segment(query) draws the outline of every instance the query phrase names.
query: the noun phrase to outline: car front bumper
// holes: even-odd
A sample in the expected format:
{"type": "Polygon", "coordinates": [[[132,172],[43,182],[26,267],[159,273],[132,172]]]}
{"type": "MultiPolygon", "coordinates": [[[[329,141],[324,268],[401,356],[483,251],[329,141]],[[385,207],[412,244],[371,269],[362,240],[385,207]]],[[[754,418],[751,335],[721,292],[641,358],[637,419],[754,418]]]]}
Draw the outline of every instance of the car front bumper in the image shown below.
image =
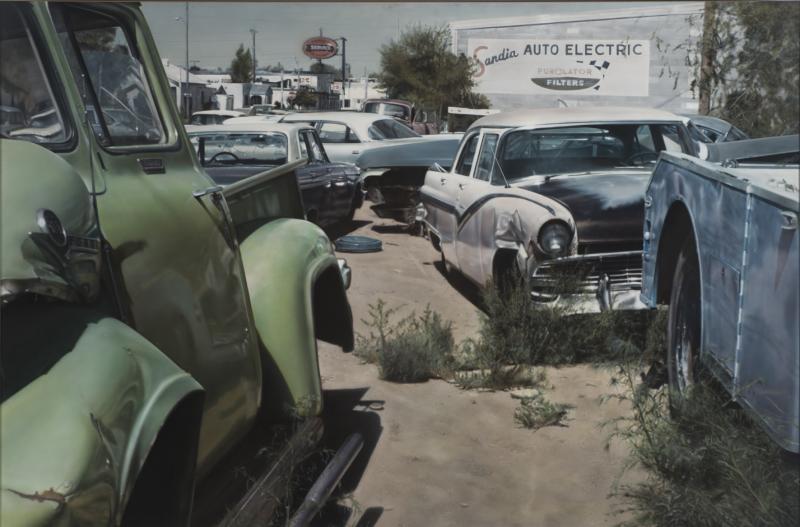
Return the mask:
{"type": "Polygon", "coordinates": [[[532,300],[538,304],[565,307],[569,312],[580,313],[594,313],[610,310],[641,310],[649,307],[640,300],[642,268],[642,251],[621,252],[592,254],[564,257],[546,261],[537,266],[530,278],[532,300]]]}

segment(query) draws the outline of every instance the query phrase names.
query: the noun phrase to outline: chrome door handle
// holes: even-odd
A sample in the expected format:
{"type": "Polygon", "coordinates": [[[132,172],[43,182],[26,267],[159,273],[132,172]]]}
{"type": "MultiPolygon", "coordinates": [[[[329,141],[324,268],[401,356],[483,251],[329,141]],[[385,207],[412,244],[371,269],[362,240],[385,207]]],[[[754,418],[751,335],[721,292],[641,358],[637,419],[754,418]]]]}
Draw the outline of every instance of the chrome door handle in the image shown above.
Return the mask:
{"type": "Polygon", "coordinates": [[[796,213],[789,211],[781,211],[781,215],[783,218],[783,223],[781,228],[785,230],[793,230],[797,228],[798,222],[796,213]]]}
{"type": "Polygon", "coordinates": [[[458,187],[461,191],[462,190],[465,188],[466,184],[460,183],[459,182],[458,187]]]}
{"type": "Polygon", "coordinates": [[[440,181],[441,185],[445,185],[447,180],[447,179],[443,177],[439,179],[441,180],[440,181]]]}

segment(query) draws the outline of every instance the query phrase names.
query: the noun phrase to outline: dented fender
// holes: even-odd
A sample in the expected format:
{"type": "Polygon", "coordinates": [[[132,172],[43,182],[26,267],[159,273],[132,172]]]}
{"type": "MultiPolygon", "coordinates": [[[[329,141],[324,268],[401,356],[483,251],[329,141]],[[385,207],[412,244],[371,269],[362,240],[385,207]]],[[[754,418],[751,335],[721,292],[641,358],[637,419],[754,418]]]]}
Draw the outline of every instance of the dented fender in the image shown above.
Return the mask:
{"type": "MultiPolygon", "coordinates": [[[[135,482],[162,425],[179,402],[191,394],[202,392],[202,387],[148,341],[128,326],[112,318],[86,315],[85,325],[72,346],[66,345],[50,368],[8,396],[1,406],[0,451],[0,522],[4,527],[42,525],[105,525],[118,523],[135,482]]],[[[14,371],[15,366],[32,364],[25,358],[44,351],[37,349],[3,350],[4,375],[26,375],[26,371],[14,371]]],[[[21,346],[13,338],[4,335],[4,346],[21,346]]],[[[60,307],[46,322],[58,321],[60,307]]],[[[55,331],[53,335],[63,336],[65,332],[55,331]]],[[[59,347],[57,342],[47,353],[59,347]]]]}
{"type": "Polygon", "coordinates": [[[341,294],[333,295],[326,302],[336,303],[335,312],[344,314],[341,324],[345,325],[344,332],[352,343],[352,320],[345,294],[338,262],[329,239],[322,230],[307,221],[292,219],[277,219],[260,227],[241,243],[241,253],[256,327],[266,355],[261,357],[265,367],[264,382],[270,395],[284,400],[262,402],[268,406],[279,406],[281,410],[305,416],[320,414],[322,407],[322,395],[317,356],[313,302],[313,287],[327,270],[329,276],[335,272],[341,294]]]}

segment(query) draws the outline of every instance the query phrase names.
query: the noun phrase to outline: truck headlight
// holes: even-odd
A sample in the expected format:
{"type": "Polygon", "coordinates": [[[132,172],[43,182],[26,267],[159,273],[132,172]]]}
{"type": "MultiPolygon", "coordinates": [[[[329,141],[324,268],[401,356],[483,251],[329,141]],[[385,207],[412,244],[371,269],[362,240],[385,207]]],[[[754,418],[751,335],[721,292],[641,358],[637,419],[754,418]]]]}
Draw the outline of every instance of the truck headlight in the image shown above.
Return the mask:
{"type": "Polygon", "coordinates": [[[540,248],[547,254],[554,257],[560,256],[566,253],[569,247],[572,233],[568,225],[561,221],[554,221],[544,225],[540,231],[538,241],[540,248]]]}

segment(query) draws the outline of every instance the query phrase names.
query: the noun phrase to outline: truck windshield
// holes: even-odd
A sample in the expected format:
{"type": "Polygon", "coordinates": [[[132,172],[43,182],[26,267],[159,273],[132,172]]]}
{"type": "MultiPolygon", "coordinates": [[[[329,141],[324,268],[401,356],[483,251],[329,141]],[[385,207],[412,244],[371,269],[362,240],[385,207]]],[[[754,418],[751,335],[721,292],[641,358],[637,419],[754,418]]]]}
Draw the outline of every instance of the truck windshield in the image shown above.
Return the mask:
{"type": "Polygon", "coordinates": [[[112,16],[86,8],[54,5],[52,9],[57,27],[74,75],[86,98],[85,102],[93,129],[103,144],[114,146],[148,145],[163,144],[166,140],[164,131],[134,40],[130,38],[122,21],[115,20],[112,16]],[[90,98],[87,92],[90,87],[94,91],[90,98]],[[100,106],[101,112],[95,110],[96,104],[100,106]],[[91,87],[83,80],[88,77],[91,87]]]}
{"type": "Polygon", "coordinates": [[[619,168],[653,166],[661,150],[684,151],[680,131],[676,125],[654,124],[635,124],[631,125],[606,125],[513,131],[505,135],[497,160],[508,181],[536,175],[552,175],[587,172],[619,168]]]}
{"type": "Polygon", "coordinates": [[[197,150],[199,147],[199,138],[204,136],[204,161],[206,166],[215,165],[281,165],[286,163],[288,158],[288,140],[285,134],[277,132],[267,132],[263,133],[197,134],[190,135],[190,140],[197,150]]]}
{"type": "Polygon", "coordinates": [[[17,7],[12,4],[0,4],[0,86],[0,133],[1,137],[21,139],[37,143],[57,144],[66,142],[68,137],[63,118],[56,103],[41,60],[34,45],[31,29],[17,7]]]}

